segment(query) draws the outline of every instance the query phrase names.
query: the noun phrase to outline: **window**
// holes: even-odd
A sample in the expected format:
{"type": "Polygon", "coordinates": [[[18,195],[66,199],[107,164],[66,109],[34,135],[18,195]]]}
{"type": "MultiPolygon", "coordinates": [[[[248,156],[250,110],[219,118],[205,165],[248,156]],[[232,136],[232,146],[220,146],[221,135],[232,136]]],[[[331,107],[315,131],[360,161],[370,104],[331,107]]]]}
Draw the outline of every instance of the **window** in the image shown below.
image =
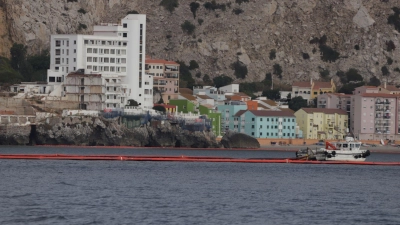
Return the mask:
{"type": "Polygon", "coordinates": [[[123,23],[123,28],[127,28],[127,23],[123,23]]]}
{"type": "Polygon", "coordinates": [[[61,41],[60,40],[56,40],[55,43],[56,47],[60,47],[61,45],[61,41]]]}
{"type": "Polygon", "coordinates": [[[61,77],[57,77],[57,82],[61,82],[61,77]]]}
{"type": "Polygon", "coordinates": [[[55,77],[49,77],[49,82],[55,82],[55,77]]]}
{"type": "Polygon", "coordinates": [[[260,136],[262,136],[262,132],[260,132],[260,136]]]}
{"type": "Polygon", "coordinates": [[[110,52],[110,54],[115,54],[115,49],[111,49],[110,52]]]}
{"type": "Polygon", "coordinates": [[[74,57],[73,62],[76,62],[76,58],[75,59],[74,57]]]}
{"type": "Polygon", "coordinates": [[[74,40],[74,44],[76,44],[76,40],[74,40]]]}
{"type": "Polygon", "coordinates": [[[55,67],[55,71],[58,72],[59,71],[59,67],[55,67]]]}
{"type": "Polygon", "coordinates": [[[60,55],[61,54],[60,49],[55,49],[55,55],[60,55]]]}
{"type": "Polygon", "coordinates": [[[123,37],[127,37],[127,33],[123,33],[123,37]]]}
{"type": "Polygon", "coordinates": [[[74,53],[76,53],[76,49],[74,49],[74,53]]]}
{"type": "Polygon", "coordinates": [[[110,63],[115,63],[115,58],[110,58],[110,63]]]}
{"type": "Polygon", "coordinates": [[[92,57],[87,57],[87,62],[92,62],[92,57]]]}
{"type": "Polygon", "coordinates": [[[254,129],[254,125],[252,125],[253,130],[254,129]]]}
{"type": "Polygon", "coordinates": [[[109,54],[110,50],[108,49],[104,49],[104,54],[109,54]]]}
{"type": "Polygon", "coordinates": [[[252,121],[255,121],[255,118],[252,118],[252,121]]]}
{"type": "Polygon", "coordinates": [[[60,64],[60,58],[55,58],[55,64],[60,64]]]}
{"type": "Polygon", "coordinates": [[[252,132],[252,136],[254,136],[254,132],[252,132]]]}
{"type": "Polygon", "coordinates": [[[263,121],[263,118],[260,118],[260,121],[263,121]]]}
{"type": "Polygon", "coordinates": [[[87,53],[92,53],[93,51],[93,49],[91,48],[87,48],[87,53]]]}
{"type": "Polygon", "coordinates": [[[98,53],[98,49],[96,48],[94,48],[93,51],[93,53],[97,54],[98,53]]]}

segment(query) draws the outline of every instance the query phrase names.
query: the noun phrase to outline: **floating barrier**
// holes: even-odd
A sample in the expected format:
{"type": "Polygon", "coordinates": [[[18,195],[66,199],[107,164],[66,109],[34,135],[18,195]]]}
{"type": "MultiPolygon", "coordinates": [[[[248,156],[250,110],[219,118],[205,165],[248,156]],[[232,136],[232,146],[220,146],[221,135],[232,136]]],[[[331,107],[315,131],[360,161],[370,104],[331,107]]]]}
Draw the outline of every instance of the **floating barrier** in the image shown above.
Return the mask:
{"type": "Polygon", "coordinates": [[[396,166],[400,166],[400,162],[367,162],[345,161],[309,161],[305,159],[291,158],[239,158],[199,156],[187,156],[183,155],[179,156],[144,156],[122,155],[75,155],[53,154],[0,154],[0,159],[9,159],[32,160],[103,160],[126,161],[158,161],[181,162],[220,162],[243,163],[280,163],[303,164],[339,164],[362,165],[375,165],[396,166]]]}

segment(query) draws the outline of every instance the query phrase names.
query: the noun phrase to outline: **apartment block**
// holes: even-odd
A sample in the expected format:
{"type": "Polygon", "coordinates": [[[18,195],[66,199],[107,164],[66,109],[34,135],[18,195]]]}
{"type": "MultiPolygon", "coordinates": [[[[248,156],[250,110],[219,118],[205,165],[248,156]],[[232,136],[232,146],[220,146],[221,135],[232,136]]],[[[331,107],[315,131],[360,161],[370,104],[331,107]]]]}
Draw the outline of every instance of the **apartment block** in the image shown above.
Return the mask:
{"type": "Polygon", "coordinates": [[[153,91],[161,93],[161,98],[162,96],[164,103],[168,103],[170,99],[178,99],[179,89],[179,64],[175,62],[157,59],[152,59],[148,57],[146,60],[146,72],[153,76],[153,91]]]}
{"type": "Polygon", "coordinates": [[[332,78],[330,82],[326,82],[314,81],[311,78],[310,82],[294,82],[292,86],[292,90],[291,97],[292,98],[300,96],[304,99],[305,99],[310,103],[312,102],[314,98],[321,94],[328,93],[333,93],[337,90],[332,78]]]}
{"type": "MultiPolygon", "coordinates": [[[[50,46],[50,68],[48,71],[47,83],[53,85],[52,96],[64,96],[62,85],[67,75],[72,72],[79,71],[87,75],[94,74],[101,74],[102,77],[117,77],[122,82],[120,87],[124,94],[119,96],[121,102],[119,106],[126,104],[129,99],[137,101],[142,108],[149,108],[153,107],[153,76],[145,73],[145,54],[146,32],[146,15],[134,14],[125,16],[121,21],[121,24],[101,24],[93,27],[93,35],[63,34],[51,35],[50,46]]],[[[107,98],[113,98],[113,92],[107,98]]],[[[112,103],[109,108],[114,108],[114,103],[112,103]]]]}
{"type": "Polygon", "coordinates": [[[339,109],[315,108],[302,108],[294,113],[300,128],[303,132],[304,138],[309,139],[343,139],[347,134],[348,120],[348,116],[345,110],[339,109]]]}

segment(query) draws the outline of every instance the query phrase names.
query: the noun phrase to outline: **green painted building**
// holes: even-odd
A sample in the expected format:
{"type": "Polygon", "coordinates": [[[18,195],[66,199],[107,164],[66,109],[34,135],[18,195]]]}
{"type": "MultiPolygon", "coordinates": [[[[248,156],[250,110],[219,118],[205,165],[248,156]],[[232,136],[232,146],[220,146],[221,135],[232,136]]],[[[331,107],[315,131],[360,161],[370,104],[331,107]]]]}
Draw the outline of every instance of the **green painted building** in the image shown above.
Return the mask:
{"type": "Polygon", "coordinates": [[[201,115],[206,115],[212,121],[211,124],[213,133],[217,136],[221,136],[221,113],[202,105],[199,105],[199,111],[201,115]]]}
{"type": "Polygon", "coordinates": [[[192,102],[188,100],[184,99],[171,99],[168,104],[177,106],[177,112],[187,113],[192,112],[190,113],[195,113],[197,112],[196,107],[196,105],[192,102]]]}

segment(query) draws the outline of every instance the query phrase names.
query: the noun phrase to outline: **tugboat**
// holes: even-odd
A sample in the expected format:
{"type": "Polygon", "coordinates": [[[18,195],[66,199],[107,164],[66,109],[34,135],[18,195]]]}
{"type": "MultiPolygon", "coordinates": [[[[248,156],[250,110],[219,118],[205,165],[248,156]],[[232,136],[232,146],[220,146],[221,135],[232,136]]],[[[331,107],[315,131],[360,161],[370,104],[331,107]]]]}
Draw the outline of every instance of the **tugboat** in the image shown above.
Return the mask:
{"type": "Polygon", "coordinates": [[[319,149],[313,150],[309,148],[300,150],[296,152],[296,158],[307,158],[308,160],[312,160],[325,161],[323,160],[332,161],[365,161],[366,157],[370,156],[370,150],[364,150],[360,149],[362,143],[359,141],[355,141],[353,137],[346,137],[344,141],[340,141],[335,143],[325,142],[325,148],[321,148],[319,149]]]}

